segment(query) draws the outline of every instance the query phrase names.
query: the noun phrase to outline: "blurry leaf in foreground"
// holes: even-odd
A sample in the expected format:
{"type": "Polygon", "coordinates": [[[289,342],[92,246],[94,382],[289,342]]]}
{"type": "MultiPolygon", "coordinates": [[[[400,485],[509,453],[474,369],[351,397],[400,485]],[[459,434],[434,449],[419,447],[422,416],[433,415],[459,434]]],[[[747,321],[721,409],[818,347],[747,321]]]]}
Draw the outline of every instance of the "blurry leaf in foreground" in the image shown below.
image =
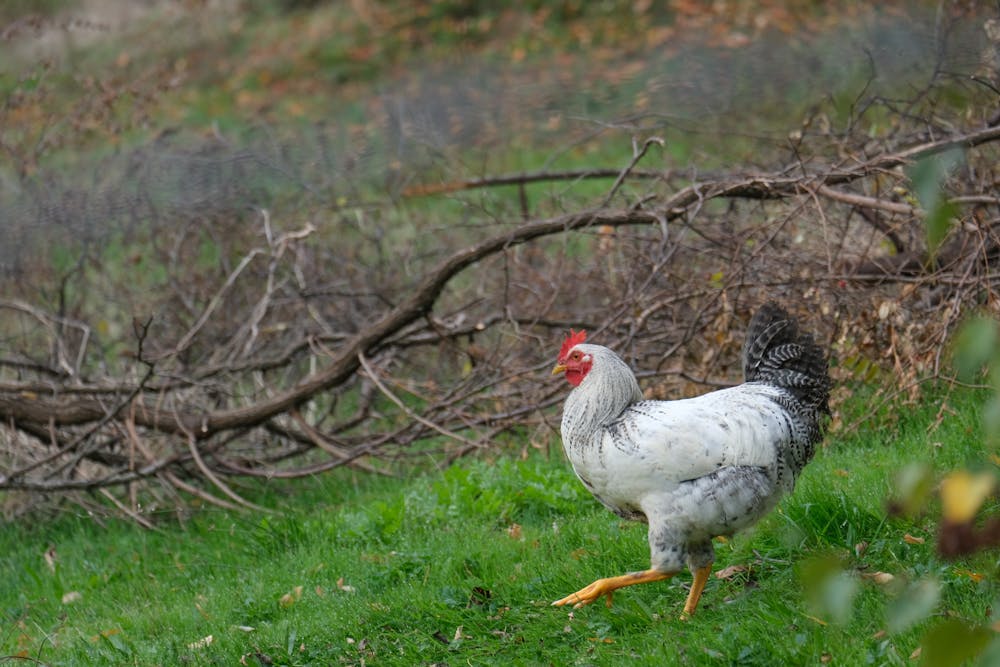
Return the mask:
{"type": "Polygon", "coordinates": [[[959,379],[966,382],[972,382],[977,378],[981,371],[993,358],[997,350],[999,334],[996,320],[986,317],[975,317],[966,321],[961,327],[956,335],[953,362],[959,379]]]}
{"type": "Polygon", "coordinates": [[[962,524],[971,522],[987,497],[991,495],[995,482],[994,474],[988,472],[973,474],[964,470],[956,470],[945,477],[941,484],[942,515],[945,520],[952,523],[962,524]]]}
{"type": "Polygon", "coordinates": [[[896,633],[904,631],[931,614],[940,600],[940,584],[936,579],[926,578],[913,583],[900,595],[889,604],[887,611],[887,621],[889,632],[896,633]]]}
{"type": "MultiPolygon", "coordinates": [[[[1000,440],[1000,392],[995,392],[985,403],[982,414],[984,427],[986,434],[987,441],[995,448],[1000,440]]],[[[995,382],[1000,382],[1000,373],[997,377],[993,378],[995,382]]],[[[994,463],[998,463],[995,459],[994,463]]]]}
{"type": "Polygon", "coordinates": [[[922,641],[921,665],[928,667],[957,667],[977,655],[984,649],[993,635],[988,629],[981,627],[972,627],[962,620],[951,618],[938,623],[925,634],[922,641]]]}
{"type": "Polygon", "coordinates": [[[920,159],[908,171],[913,191],[926,214],[925,222],[928,250],[931,256],[934,255],[947,234],[951,220],[957,213],[956,207],[943,197],[943,185],[950,172],[965,159],[963,153],[959,148],[920,159]]]}
{"type": "Polygon", "coordinates": [[[908,516],[915,516],[922,511],[933,489],[934,480],[932,471],[929,466],[923,463],[910,463],[903,468],[896,477],[895,494],[889,505],[890,513],[908,516]]]}
{"type": "Polygon", "coordinates": [[[803,562],[799,568],[799,578],[808,602],[819,616],[827,618],[835,623],[844,624],[850,620],[854,600],[858,591],[858,579],[843,569],[841,559],[834,554],[818,555],[803,562]]]}
{"type": "Polygon", "coordinates": [[[946,237],[951,226],[952,220],[958,216],[957,206],[949,202],[943,201],[927,214],[925,221],[928,251],[931,257],[935,255],[946,237]]]}

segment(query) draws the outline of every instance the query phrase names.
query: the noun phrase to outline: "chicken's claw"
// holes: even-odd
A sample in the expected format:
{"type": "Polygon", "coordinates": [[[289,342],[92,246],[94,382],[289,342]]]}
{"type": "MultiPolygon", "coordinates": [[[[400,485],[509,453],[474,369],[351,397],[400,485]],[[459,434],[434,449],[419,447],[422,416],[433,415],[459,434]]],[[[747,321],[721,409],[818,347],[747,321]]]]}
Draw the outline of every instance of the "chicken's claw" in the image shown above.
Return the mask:
{"type": "Polygon", "coordinates": [[[584,588],[563,598],[552,603],[552,606],[562,606],[568,604],[573,604],[573,608],[576,609],[592,603],[599,599],[602,595],[606,597],[606,606],[610,608],[613,603],[613,592],[621,586],[614,586],[612,582],[618,578],[607,578],[597,580],[584,588]]]}
{"type": "Polygon", "coordinates": [[[605,595],[607,607],[611,608],[613,599],[613,592],[620,588],[631,585],[664,580],[671,577],[674,573],[665,573],[654,570],[648,570],[641,572],[636,572],[614,577],[599,579],[578,591],[552,603],[553,606],[561,606],[572,603],[574,609],[593,603],[601,597],[605,595]]]}

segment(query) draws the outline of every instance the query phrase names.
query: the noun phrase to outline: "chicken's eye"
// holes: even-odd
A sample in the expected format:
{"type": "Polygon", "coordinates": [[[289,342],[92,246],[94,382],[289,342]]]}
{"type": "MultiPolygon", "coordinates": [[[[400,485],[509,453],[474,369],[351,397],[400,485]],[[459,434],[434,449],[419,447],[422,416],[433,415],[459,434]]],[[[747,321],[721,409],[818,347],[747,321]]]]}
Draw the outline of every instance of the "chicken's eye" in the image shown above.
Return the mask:
{"type": "Polygon", "coordinates": [[[580,358],[580,354],[577,350],[571,354],[571,358],[574,360],[579,360],[580,358]]]}

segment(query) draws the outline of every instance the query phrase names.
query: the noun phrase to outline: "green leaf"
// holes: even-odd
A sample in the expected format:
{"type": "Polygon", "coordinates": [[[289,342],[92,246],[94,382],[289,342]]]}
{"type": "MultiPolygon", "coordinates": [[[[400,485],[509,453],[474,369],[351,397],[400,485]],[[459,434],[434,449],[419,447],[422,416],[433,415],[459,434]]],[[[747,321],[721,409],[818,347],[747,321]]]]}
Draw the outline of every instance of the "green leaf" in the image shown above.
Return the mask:
{"type": "Polygon", "coordinates": [[[960,379],[967,382],[972,381],[979,375],[983,368],[996,356],[999,338],[997,322],[991,318],[979,316],[967,320],[961,327],[956,335],[953,362],[957,373],[960,379]]]}
{"type": "Polygon", "coordinates": [[[915,516],[922,511],[933,489],[934,483],[933,472],[927,464],[915,462],[906,465],[897,475],[895,487],[896,491],[892,502],[896,510],[907,516],[915,516]]]}
{"type": "Polygon", "coordinates": [[[964,152],[960,149],[955,149],[921,159],[907,171],[912,185],[912,189],[923,209],[929,212],[937,208],[942,199],[942,186],[950,171],[964,160],[964,152]]]}
{"type": "Polygon", "coordinates": [[[951,228],[952,220],[958,216],[958,208],[950,202],[940,201],[933,209],[929,211],[925,221],[928,251],[932,259],[937,253],[951,228]]]}
{"type": "Polygon", "coordinates": [[[799,578],[807,598],[817,615],[827,618],[834,623],[845,624],[850,620],[853,609],[853,603],[859,588],[858,580],[853,574],[843,569],[842,560],[837,554],[830,553],[817,556],[804,561],[799,568],[799,578]]]}
{"type": "Polygon", "coordinates": [[[897,598],[890,603],[887,612],[887,621],[889,633],[903,632],[931,614],[940,600],[940,584],[936,579],[926,578],[913,583],[897,598]]]}
{"type": "Polygon", "coordinates": [[[926,214],[925,223],[928,251],[933,258],[947,234],[952,220],[957,214],[957,208],[943,197],[943,185],[949,173],[965,159],[961,149],[955,149],[919,160],[908,172],[913,191],[926,214]]]}
{"type": "Polygon", "coordinates": [[[995,448],[1000,442],[1000,394],[994,393],[992,397],[985,403],[982,414],[984,428],[986,432],[986,438],[989,444],[995,448]]]}
{"type": "Polygon", "coordinates": [[[962,620],[953,618],[944,620],[933,627],[926,633],[922,641],[921,665],[925,667],[958,667],[984,650],[992,635],[991,631],[983,627],[973,626],[962,620]]]}

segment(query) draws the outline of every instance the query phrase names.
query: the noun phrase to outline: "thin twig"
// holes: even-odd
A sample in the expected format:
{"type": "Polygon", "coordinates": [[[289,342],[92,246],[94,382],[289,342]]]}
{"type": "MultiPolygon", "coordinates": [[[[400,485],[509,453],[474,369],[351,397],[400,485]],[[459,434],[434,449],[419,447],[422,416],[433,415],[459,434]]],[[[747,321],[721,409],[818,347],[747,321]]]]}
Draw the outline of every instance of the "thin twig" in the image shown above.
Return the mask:
{"type": "Polygon", "coordinates": [[[381,392],[411,418],[446,437],[459,441],[466,445],[474,447],[483,447],[482,443],[471,440],[461,435],[448,430],[416,413],[407,406],[384,385],[370,366],[363,354],[359,353],[358,360],[367,375],[381,392]]]}

